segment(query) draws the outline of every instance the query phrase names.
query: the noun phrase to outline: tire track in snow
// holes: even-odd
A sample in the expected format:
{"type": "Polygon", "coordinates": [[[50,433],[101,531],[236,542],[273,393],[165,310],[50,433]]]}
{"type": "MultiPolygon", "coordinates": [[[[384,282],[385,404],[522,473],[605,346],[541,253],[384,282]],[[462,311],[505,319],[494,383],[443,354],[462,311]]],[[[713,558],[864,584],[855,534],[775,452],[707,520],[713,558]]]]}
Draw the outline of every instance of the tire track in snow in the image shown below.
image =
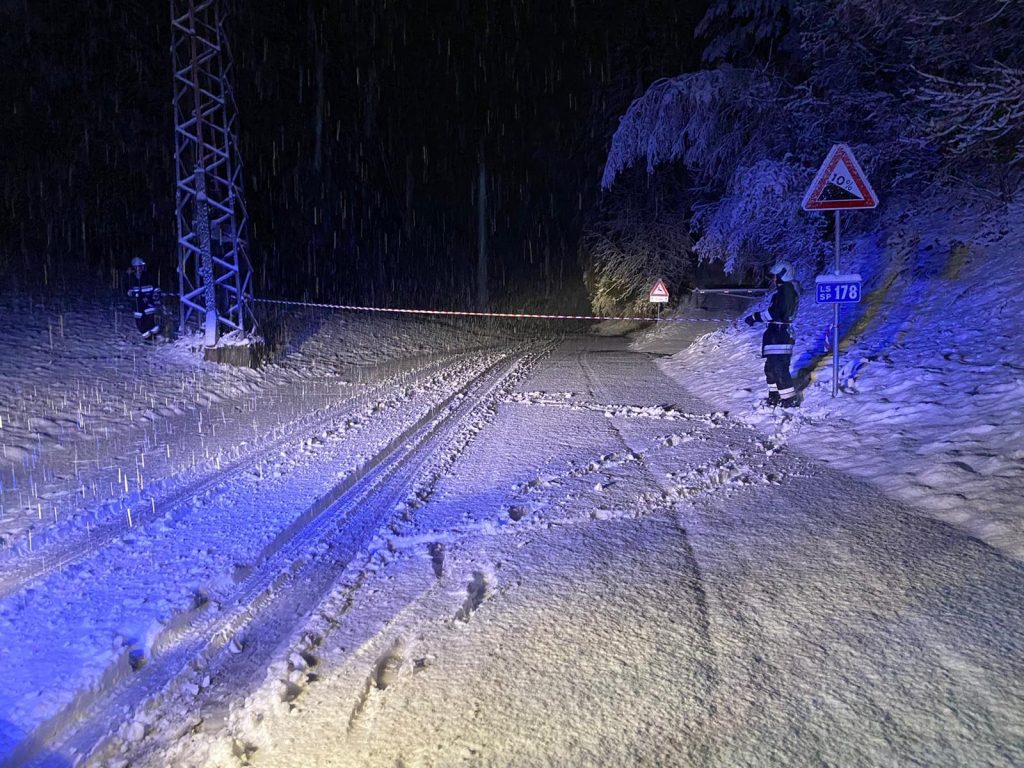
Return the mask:
{"type": "Polygon", "coordinates": [[[226,615],[197,614],[163,641],[164,651],[134,674],[120,675],[106,686],[88,693],[41,726],[10,757],[21,765],[41,758],[41,750],[60,746],[63,754],[88,755],[92,761],[116,754],[130,743],[143,741],[162,704],[177,697],[189,700],[193,709],[220,689],[209,677],[212,672],[230,685],[267,662],[283,636],[314,609],[349,563],[367,543],[440,452],[481,408],[491,407],[503,382],[520,376],[541,355],[517,353],[495,362],[467,389],[444,400],[376,456],[359,477],[349,477],[305,512],[302,525],[294,524],[265,560],[242,582],[226,615]],[[124,712],[135,712],[116,736],[108,736],[110,722],[124,721],[124,712]]]}
{"type": "MultiPolygon", "coordinates": [[[[393,507],[399,516],[383,526],[370,546],[372,553],[348,582],[335,586],[317,608],[311,620],[302,624],[275,655],[276,660],[270,664],[261,690],[277,687],[287,692],[296,689],[295,677],[303,674],[303,661],[296,662],[296,653],[301,659],[309,654],[311,646],[317,648],[326,644],[352,606],[355,593],[361,589],[368,573],[388,563],[399,552],[413,550],[417,557],[428,558],[434,579],[424,590],[407,598],[409,602],[351,652],[357,654],[375,640],[390,634],[400,618],[416,604],[446,587],[447,543],[457,540],[447,534],[423,533],[410,539],[402,535],[402,530],[411,524],[413,512],[429,501],[439,480],[450,475],[456,462],[474,440],[495,418],[500,404],[508,401],[508,393],[518,381],[526,377],[540,359],[550,353],[552,345],[546,345],[527,362],[499,383],[500,394],[479,400],[468,417],[463,420],[455,436],[444,440],[430,463],[406,490],[405,499],[393,507]]],[[[369,729],[376,720],[385,697],[384,690],[400,680],[405,673],[419,674],[432,664],[433,654],[417,654],[406,633],[389,640],[386,651],[375,656],[348,718],[347,729],[350,733],[369,729]]],[[[464,587],[464,597],[458,609],[454,609],[450,622],[469,623],[475,613],[491,595],[495,582],[493,570],[476,568],[464,587]]],[[[230,726],[237,752],[250,751],[244,729],[240,733],[230,726]]],[[[238,699],[238,690],[232,690],[227,694],[238,699]]]]}
{"type": "MultiPolygon", "coordinates": [[[[712,636],[712,625],[707,594],[700,566],[690,541],[690,534],[686,527],[679,525],[683,557],[681,575],[693,598],[696,611],[696,632],[701,642],[701,656],[706,660],[703,664],[707,689],[701,699],[705,703],[706,720],[703,731],[710,734],[716,726],[717,706],[715,702],[721,688],[721,674],[712,636]]],[[[656,487],[660,484],[641,454],[635,454],[622,433],[610,418],[606,421],[622,445],[624,450],[637,457],[641,473],[656,487]]],[[[598,377],[588,361],[588,352],[584,350],[579,355],[579,361],[593,396],[597,399],[602,388],[598,377]]],[[[714,764],[713,744],[700,744],[703,765],[714,764]]],[[[718,426],[726,416],[722,414],[718,421],[712,421],[708,426],[718,426]]]]}
{"type": "MultiPolygon", "coordinates": [[[[291,658],[309,647],[310,637],[315,637],[317,646],[327,641],[352,606],[354,593],[361,589],[368,571],[390,561],[396,553],[410,549],[429,559],[434,580],[425,590],[418,594],[384,625],[359,645],[364,648],[377,638],[389,633],[400,617],[416,604],[446,586],[447,545],[457,539],[448,534],[423,533],[411,538],[403,536],[403,529],[410,525],[413,513],[429,501],[438,482],[451,473],[455,464],[473,441],[494,420],[499,404],[508,401],[508,393],[516,383],[526,377],[539,360],[551,352],[552,345],[548,345],[534,353],[528,362],[498,384],[505,393],[479,400],[454,437],[444,441],[432,462],[407,489],[405,499],[394,506],[399,516],[392,520],[371,545],[373,552],[351,582],[334,588],[318,609],[313,620],[304,626],[288,645],[293,653],[278,654],[278,660],[269,666],[267,680],[272,686],[275,669],[290,669],[289,676],[296,674],[291,658]]],[[[432,654],[417,656],[403,635],[390,642],[386,651],[376,657],[349,716],[347,730],[351,732],[368,729],[375,720],[382,702],[383,691],[410,669],[414,675],[426,669],[432,664],[432,654]]],[[[453,612],[451,622],[468,623],[476,611],[491,594],[494,584],[494,572],[475,569],[465,588],[465,596],[459,608],[453,612]]]]}
{"type": "MultiPolygon", "coordinates": [[[[0,559],[6,565],[0,576],[0,600],[99,551],[119,536],[138,530],[188,504],[191,499],[216,491],[236,478],[245,475],[287,445],[302,441],[312,431],[317,431],[324,423],[345,415],[353,408],[381,397],[383,392],[412,385],[451,365],[454,360],[446,358],[428,361],[423,367],[398,374],[395,380],[385,380],[366,391],[358,392],[326,408],[317,410],[308,416],[273,431],[281,434],[259,445],[247,455],[220,467],[208,475],[160,495],[151,495],[129,505],[117,504],[117,514],[73,536],[59,540],[50,547],[37,547],[33,552],[19,556],[11,553],[0,559]],[[130,528],[125,513],[131,508],[132,524],[130,528]],[[411,382],[406,378],[410,373],[415,377],[411,382]]],[[[115,506],[109,502],[103,506],[115,506]]]]}

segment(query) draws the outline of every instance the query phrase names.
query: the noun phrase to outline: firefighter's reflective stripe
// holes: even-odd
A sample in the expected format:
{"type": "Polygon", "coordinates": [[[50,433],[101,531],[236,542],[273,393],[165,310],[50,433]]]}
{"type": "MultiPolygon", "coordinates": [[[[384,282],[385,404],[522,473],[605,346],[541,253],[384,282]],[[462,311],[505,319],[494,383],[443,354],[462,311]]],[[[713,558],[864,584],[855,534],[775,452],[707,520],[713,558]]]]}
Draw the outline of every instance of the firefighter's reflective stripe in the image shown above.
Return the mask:
{"type": "Polygon", "coordinates": [[[778,285],[771,299],[769,308],[758,313],[755,318],[766,322],[767,326],[762,337],[762,356],[790,355],[794,352],[795,339],[793,335],[791,323],[798,305],[798,295],[794,284],[784,282],[778,285]]]}
{"type": "Polygon", "coordinates": [[[777,287],[771,299],[769,309],[760,313],[767,326],[762,337],[762,355],[766,358],[765,373],[769,394],[769,403],[777,397],[782,403],[792,406],[796,401],[796,390],[789,367],[795,344],[792,322],[796,314],[799,298],[796,286],[788,282],[782,282],[777,287]]]}
{"type": "Polygon", "coordinates": [[[142,274],[136,274],[134,284],[128,289],[127,294],[135,301],[134,316],[137,328],[145,340],[160,336],[160,317],[162,310],[160,303],[162,294],[159,288],[146,284],[142,284],[142,274]]]}

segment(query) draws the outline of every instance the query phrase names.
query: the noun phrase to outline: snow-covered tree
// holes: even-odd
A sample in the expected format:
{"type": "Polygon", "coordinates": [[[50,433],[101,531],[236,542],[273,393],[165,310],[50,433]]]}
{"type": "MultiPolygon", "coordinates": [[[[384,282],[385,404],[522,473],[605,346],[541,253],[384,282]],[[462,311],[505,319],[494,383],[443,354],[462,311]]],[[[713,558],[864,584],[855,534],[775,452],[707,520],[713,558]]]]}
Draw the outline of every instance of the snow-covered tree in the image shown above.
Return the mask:
{"type": "Polygon", "coordinates": [[[978,67],[975,78],[959,81],[934,76],[926,77],[925,84],[918,92],[918,99],[927,106],[932,137],[943,143],[952,154],[993,160],[1013,165],[1024,163],[1024,70],[1002,66],[978,67]]]}
{"type": "Polygon", "coordinates": [[[594,312],[601,315],[646,314],[650,311],[649,292],[656,279],[663,279],[673,295],[682,287],[688,287],[693,274],[694,260],[681,184],[669,173],[651,181],[641,172],[629,173],[615,189],[607,193],[601,203],[598,217],[586,230],[582,244],[583,258],[586,265],[585,280],[594,312]]]}
{"type": "Polygon", "coordinates": [[[695,36],[705,43],[701,59],[706,65],[715,66],[724,63],[740,64],[750,66],[776,61],[781,55],[784,59],[790,52],[794,42],[790,33],[790,0],[713,0],[695,31],[695,36]]]}
{"type": "Polygon", "coordinates": [[[702,233],[693,250],[701,260],[722,262],[727,273],[752,265],[784,258],[797,261],[815,261],[822,255],[824,246],[823,232],[826,222],[824,217],[806,214],[793,202],[801,197],[807,182],[807,169],[788,158],[781,161],[761,160],[750,166],[736,169],[729,191],[714,203],[695,210],[694,227],[702,233]]]}
{"type": "Polygon", "coordinates": [[[610,188],[621,172],[643,159],[650,174],[662,163],[681,161],[699,185],[712,185],[731,176],[733,170],[745,157],[754,157],[772,144],[771,137],[761,132],[768,115],[779,107],[779,83],[754,70],[744,70],[724,66],[715,70],[703,70],[657,81],[639,98],[631,104],[614,135],[602,179],[602,188],[610,188]]]}
{"type": "MultiPolygon", "coordinates": [[[[997,204],[1010,198],[1024,177],[1024,50],[1019,41],[1024,25],[1024,2],[1013,0],[938,0],[926,6],[911,0],[713,0],[697,32],[705,44],[703,62],[716,67],[657,81],[626,110],[611,143],[601,187],[613,189],[626,169],[640,165],[653,175],[684,169],[690,181],[683,214],[690,221],[695,253],[700,259],[721,262],[728,272],[762,267],[778,256],[819,261],[831,244],[825,241],[827,217],[803,214],[798,202],[830,146],[838,142],[850,143],[882,199],[882,212],[890,199],[918,209],[941,204],[944,189],[979,190],[979,198],[997,204]]],[[[843,226],[848,235],[878,219],[861,215],[843,226]]]]}
{"type": "Polygon", "coordinates": [[[783,113],[789,97],[786,84],[760,71],[725,66],[656,82],[630,106],[614,137],[602,181],[606,189],[614,184],[625,169],[643,161],[649,174],[673,162],[683,167],[694,182],[689,191],[689,210],[679,213],[691,223],[699,236],[695,250],[702,260],[721,260],[728,271],[744,269],[771,259],[771,254],[806,245],[809,222],[794,205],[813,170],[784,150],[796,141],[783,113]]]}
{"type": "Polygon", "coordinates": [[[1024,154],[1024,129],[1019,118],[1024,110],[1024,51],[1019,33],[1024,26],[1024,3],[1008,0],[937,0],[924,6],[914,0],[830,0],[824,13],[821,1],[793,0],[792,14],[799,29],[801,72],[789,75],[801,81],[809,98],[798,109],[815,99],[826,102],[832,112],[852,121],[859,141],[872,144],[881,156],[879,165],[891,171],[893,179],[904,180],[925,173],[931,181],[968,175],[985,181],[1001,173],[1001,167],[1018,164],[1024,154]],[[942,153],[942,163],[936,162],[935,151],[942,153]]]}

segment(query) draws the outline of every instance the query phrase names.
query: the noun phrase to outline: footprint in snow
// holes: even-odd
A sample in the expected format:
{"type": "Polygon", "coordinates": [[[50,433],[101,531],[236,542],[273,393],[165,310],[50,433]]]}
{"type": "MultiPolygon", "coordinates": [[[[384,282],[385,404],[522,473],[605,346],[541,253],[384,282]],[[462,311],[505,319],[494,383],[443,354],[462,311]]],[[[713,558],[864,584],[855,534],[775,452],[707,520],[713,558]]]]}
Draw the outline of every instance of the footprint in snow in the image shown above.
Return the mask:
{"type": "Polygon", "coordinates": [[[362,691],[358,698],[350,716],[348,724],[349,733],[358,726],[365,718],[370,717],[376,712],[380,705],[378,699],[382,692],[396,682],[400,675],[405,662],[405,648],[404,641],[399,637],[388,650],[377,659],[366,680],[362,691]]]}
{"type": "Polygon", "coordinates": [[[371,678],[374,687],[379,690],[386,690],[398,677],[404,661],[403,653],[404,643],[399,639],[387,652],[380,657],[375,665],[371,678]]]}
{"type": "Polygon", "coordinates": [[[455,618],[460,621],[468,623],[472,615],[480,606],[488,595],[489,585],[484,573],[480,571],[474,571],[473,576],[470,582],[467,586],[467,595],[462,606],[457,612],[455,618]]]}
{"type": "Polygon", "coordinates": [[[508,508],[507,512],[511,521],[517,522],[523,519],[528,513],[528,509],[522,506],[513,505],[508,508]]]}
{"type": "Polygon", "coordinates": [[[441,579],[443,575],[445,556],[445,548],[443,543],[439,542],[433,542],[428,547],[428,553],[431,559],[432,568],[436,578],[441,579]]]}

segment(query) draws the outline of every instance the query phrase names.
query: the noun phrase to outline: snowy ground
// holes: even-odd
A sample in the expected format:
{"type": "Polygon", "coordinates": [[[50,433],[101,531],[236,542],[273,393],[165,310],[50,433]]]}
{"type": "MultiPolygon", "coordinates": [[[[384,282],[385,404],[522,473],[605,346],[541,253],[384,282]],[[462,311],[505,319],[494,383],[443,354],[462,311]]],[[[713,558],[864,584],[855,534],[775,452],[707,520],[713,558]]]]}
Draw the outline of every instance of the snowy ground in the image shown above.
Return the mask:
{"type": "MultiPolygon", "coordinates": [[[[932,226],[927,237],[905,234],[885,243],[858,241],[847,269],[866,275],[864,303],[843,310],[842,328],[850,330],[841,344],[840,395],[832,400],[832,355],[825,347],[832,308],[813,304],[813,276],[805,274],[794,368],[804,369],[810,377],[798,417],[782,425],[789,446],[879,486],[888,494],[964,530],[1014,558],[1024,560],[1024,263],[1020,257],[1024,244],[1019,206],[988,228],[1002,231],[999,240],[976,231],[977,222],[954,219],[932,226]]],[[[761,330],[736,322],[707,336],[664,363],[665,370],[692,391],[750,425],[772,433],[780,431],[777,415],[759,406],[765,395],[759,352],[761,330]]],[[[669,326],[636,342],[640,350],[689,342],[688,328],[669,326]]]]}
{"type": "Polygon", "coordinates": [[[251,450],[297,418],[308,417],[363,384],[401,377],[433,355],[470,352],[495,343],[492,333],[480,327],[337,316],[321,311],[292,317],[294,349],[276,364],[257,371],[204,363],[189,339],[155,347],[142,343],[124,306],[73,296],[52,299],[0,296],[0,345],[7,352],[0,364],[4,386],[0,392],[0,549],[22,553],[69,528],[78,528],[103,516],[126,513],[154,485],[183,483],[187,477],[205,474],[251,450]]]}
{"type": "Polygon", "coordinates": [[[311,617],[297,625],[260,681],[237,698],[219,726],[180,736],[181,711],[167,721],[148,719],[139,764],[308,766],[477,765],[665,765],[862,764],[1001,765],[1023,760],[1020,682],[1024,664],[1018,591],[1024,584],[1024,569],[943,525],[931,524],[867,487],[791,452],[688,397],[643,357],[626,351],[621,339],[571,341],[558,348],[491,413],[446,472],[431,472],[311,617]]]}
{"type": "MultiPolygon", "coordinates": [[[[295,348],[279,364],[254,372],[201,364],[186,343],[149,348],[136,340],[127,315],[90,300],[0,298],[2,452],[0,537],[0,764],[352,766],[481,765],[1009,765],[1024,762],[1024,671],[1020,499],[1022,493],[1020,299],[985,289],[970,254],[936,274],[896,268],[844,354],[853,361],[840,399],[828,398],[827,365],[816,373],[799,415],[779,415],[754,407],[761,394],[754,333],[727,321],[706,337],[706,323],[667,324],[641,337],[554,336],[554,326],[490,326],[314,313],[291,321],[295,348]],[[915,309],[898,310],[910,289],[925,294],[915,309]]],[[[987,254],[1024,285],[1006,242],[987,254]]],[[[804,349],[813,349],[817,311],[810,305],[800,321],[804,349]]]]}

